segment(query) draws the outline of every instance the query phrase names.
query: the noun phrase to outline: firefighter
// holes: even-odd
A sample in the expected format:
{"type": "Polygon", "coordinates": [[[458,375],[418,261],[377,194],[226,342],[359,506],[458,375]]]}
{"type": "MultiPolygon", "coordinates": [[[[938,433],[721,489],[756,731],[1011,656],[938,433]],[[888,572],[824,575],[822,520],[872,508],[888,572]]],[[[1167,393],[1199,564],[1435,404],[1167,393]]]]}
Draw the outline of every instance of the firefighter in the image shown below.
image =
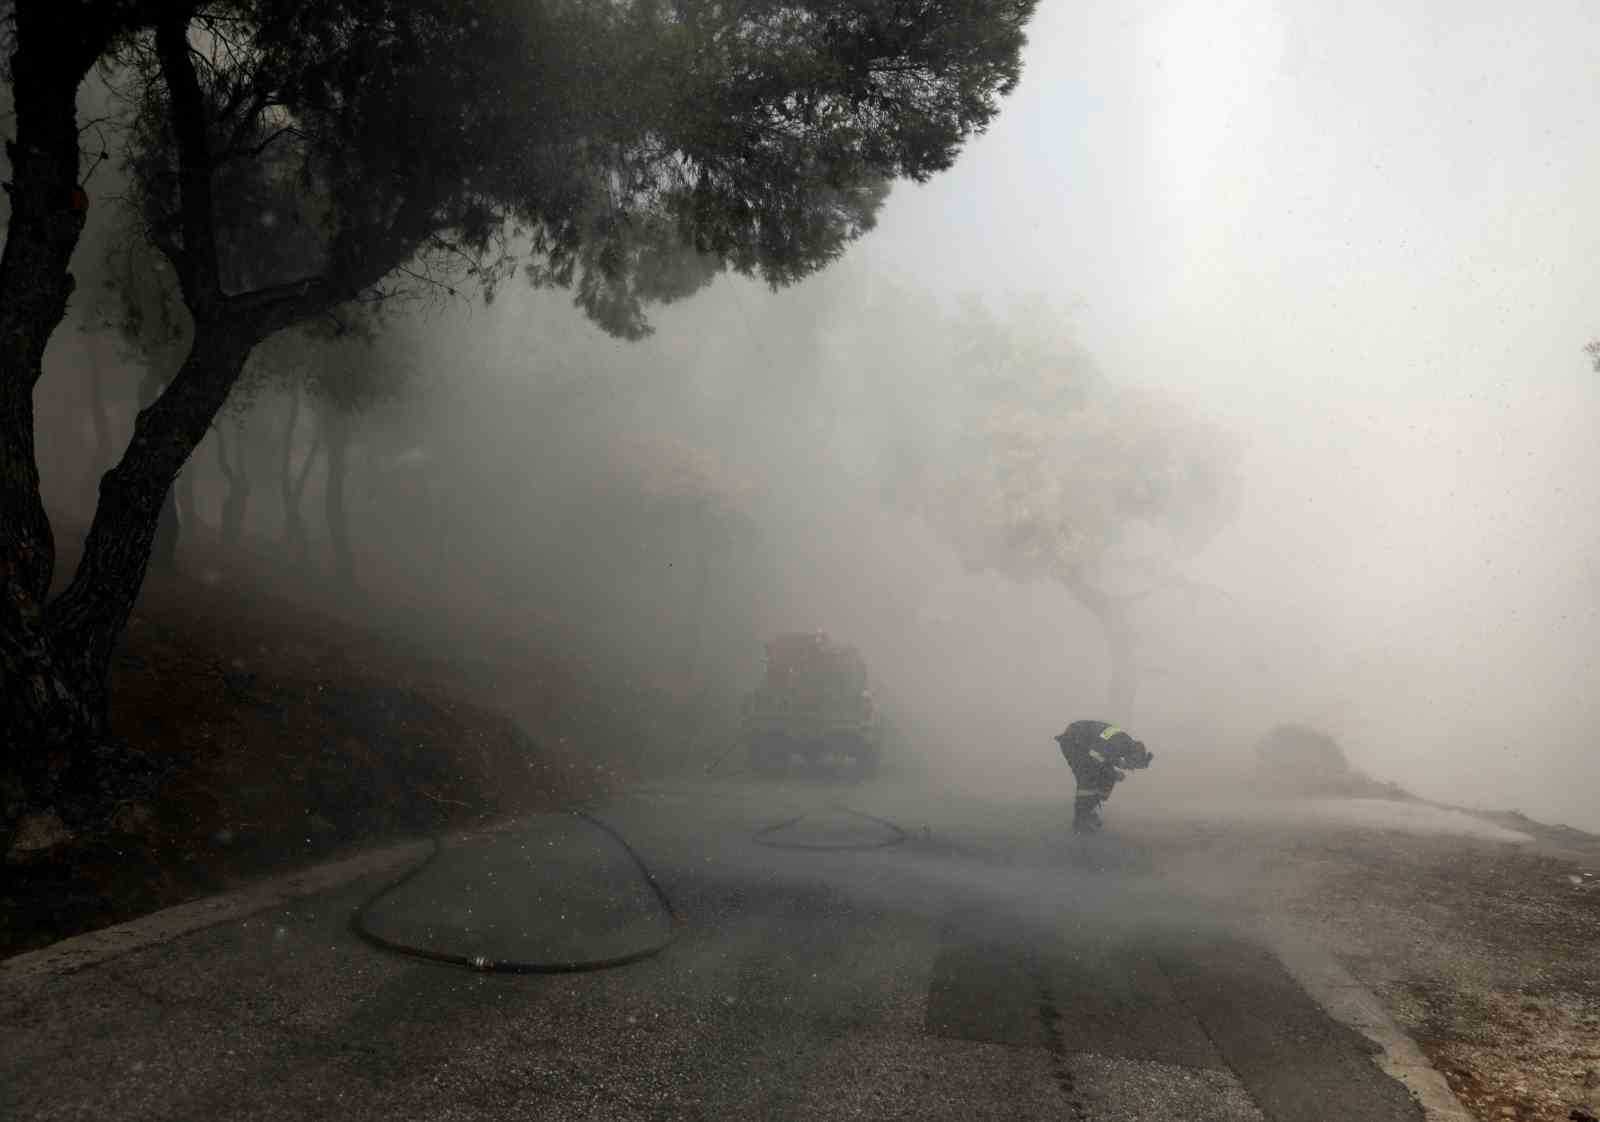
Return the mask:
{"type": "Polygon", "coordinates": [[[1148,767],[1154,756],[1143,745],[1117,726],[1097,721],[1077,721],[1055,738],[1075,777],[1077,790],[1074,807],[1073,830],[1078,833],[1096,832],[1101,828],[1100,807],[1108,798],[1114,785],[1125,777],[1122,767],[1132,770],[1148,767]]]}

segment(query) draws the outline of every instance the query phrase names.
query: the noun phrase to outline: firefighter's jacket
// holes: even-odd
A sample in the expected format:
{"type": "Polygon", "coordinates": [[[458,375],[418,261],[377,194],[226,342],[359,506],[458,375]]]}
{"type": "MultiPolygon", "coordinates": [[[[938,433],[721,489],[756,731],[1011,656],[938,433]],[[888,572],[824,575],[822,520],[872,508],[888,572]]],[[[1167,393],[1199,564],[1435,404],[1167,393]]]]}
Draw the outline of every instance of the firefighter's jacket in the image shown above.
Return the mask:
{"type": "Polygon", "coordinates": [[[1108,791],[1111,786],[1124,777],[1123,768],[1133,770],[1148,767],[1153,757],[1143,744],[1116,725],[1095,721],[1079,721],[1072,724],[1056,739],[1080,786],[1108,791]]]}

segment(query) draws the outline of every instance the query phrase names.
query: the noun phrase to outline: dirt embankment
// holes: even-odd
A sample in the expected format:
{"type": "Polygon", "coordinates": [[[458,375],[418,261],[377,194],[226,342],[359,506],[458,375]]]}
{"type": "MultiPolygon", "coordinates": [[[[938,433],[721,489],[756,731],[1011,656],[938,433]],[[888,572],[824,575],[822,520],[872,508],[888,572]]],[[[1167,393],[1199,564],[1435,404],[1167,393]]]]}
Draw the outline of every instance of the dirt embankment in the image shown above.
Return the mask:
{"type": "Polygon", "coordinates": [[[161,789],[149,802],[125,807],[111,835],[12,855],[0,865],[0,957],[384,840],[561,805],[606,789],[621,765],[568,738],[574,668],[530,648],[497,651],[472,670],[426,645],[362,626],[331,597],[327,603],[266,591],[272,585],[243,558],[191,553],[177,571],[151,573],[116,660],[113,678],[114,730],[127,741],[170,765],[161,789]],[[494,702],[511,691],[518,722],[494,702]]]}

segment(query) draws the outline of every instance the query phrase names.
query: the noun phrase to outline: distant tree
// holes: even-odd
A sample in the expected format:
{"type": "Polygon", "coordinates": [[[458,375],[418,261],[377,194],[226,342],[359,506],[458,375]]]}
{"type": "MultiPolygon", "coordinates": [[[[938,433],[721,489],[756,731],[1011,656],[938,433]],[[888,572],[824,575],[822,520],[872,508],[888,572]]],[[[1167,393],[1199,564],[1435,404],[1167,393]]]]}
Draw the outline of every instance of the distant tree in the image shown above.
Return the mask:
{"type": "Polygon", "coordinates": [[[260,344],[251,355],[245,374],[257,388],[257,396],[282,394],[288,404],[278,438],[278,479],[284,522],[281,546],[286,560],[302,568],[310,562],[310,541],[300,503],[322,450],[322,432],[316,414],[311,414],[312,440],[295,461],[306,413],[303,406],[316,372],[316,364],[325,358],[323,346],[301,329],[283,331],[260,344]]]}
{"type": "Polygon", "coordinates": [[[241,543],[251,495],[251,482],[245,446],[248,418],[246,409],[236,407],[230,409],[226,406],[212,422],[211,430],[217,461],[217,468],[224,485],[218,528],[221,539],[231,547],[241,543]]]}
{"type": "Polygon", "coordinates": [[[16,0],[9,69],[18,110],[10,223],[0,277],[0,661],[0,763],[7,791],[0,844],[24,810],[91,782],[43,761],[107,759],[84,748],[105,742],[109,659],[141,584],[164,497],[263,338],[353,300],[392,297],[409,285],[493,288],[519,267],[538,283],[571,286],[581,309],[610,332],[633,339],[647,332],[645,305],[686,296],[728,267],[781,286],[824,267],[871,227],[890,178],[922,179],[949,166],[964,139],[987,124],[1017,79],[1023,30],[1036,0],[981,0],[752,3],[528,3],[523,0],[236,0],[228,3],[16,0]],[[173,263],[194,333],[187,356],[166,389],[140,416],[127,453],[106,476],[78,572],[63,593],[46,605],[55,552],[33,458],[31,397],[45,345],[72,291],[67,268],[88,201],[79,178],[75,90],[88,68],[109,58],[125,69],[135,115],[130,132],[149,237],[173,263]]]}
{"type": "Polygon", "coordinates": [[[756,494],[756,485],[710,449],[669,437],[654,435],[624,441],[621,445],[607,449],[611,488],[637,504],[655,511],[677,524],[689,546],[690,571],[680,573],[674,583],[680,590],[677,596],[662,596],[666,603],[676,602],[682,614],[675,630],[687,639],[683,665],[688,679],[698,683],[702,662],[702,652],[715,556],[729,536],[729,524],[746,516],[756,494]]]}
{"type": "Polygon", "coordinates": [[[84,348],[89,374],[89,412],[94,441],[94,451],[83,467],[81,484],[85,510],[92,511],[98,499],[98,486],[102,473],[114,461],[115,449],[108,400],[108,388],[104,362],[99,343],[99,334],[90,327],[84,327],[84,348]]]}
{"type": "Polygon", "coordinates": [[[1096,371],[1086,354],[1050,326],[1053,318],[1036,313],[1006,323],[970,307],[957,333],[960,340],[942,429],[904,470],[901,488],[972,569],[991,570],[1018,581],[1049,580],[1061,586],[1096,620],[1106,644],[1108,672],[1107,720],[1128,720],[1141,674],[1132,609],[1137,602],[1164,589],[1188,586],[1177,561],[1206,542],[1233,515],[1235,487],[1230,442],[1215,426],[1150,391],[1117,385],[1096,371]],[[1156,531],[1155,540],[1138,541],[1140,528],[1156,531]]]}
{"type": "Polygon", "coordinates": [[[308,388],[318,409],[326,461],[324,496],[325,521],[334,558],[334,578],[342,587],[354,588],[356,577],[347,513],[347,493],[352,437],[360,416],[402,395],[411,369],[400,353],[405,336],[392,325],[386,325],[371,308],[356,306],[338,310],[307,328],[323,343],[324,357],[314,366],[308,388]]]}
{"type": "MultiPolygon", "coordinates": [[[[279,487],[284,516],[282,545],[287,561],[302,567],[311,564],[311,541],[301,503],[318,463],[326,463],[325,503],[330,537],[335,553],[335,575],[342,583],[353,584],[354,572],[345,513],[345,487],[348,472],[350,442],[357,416],[400,394],[407,366],[396,353],[397,345],[379,346],[385,326],[377,305],[352,304],[275,335],[255,348],[228,402],[237,422],[242,422],[264,395],[282,396],[288,403],[277,440],[279,487]],[[307,423],[311,433],[309,445],[302,440],[307,423]]],[[[231,456],[224,426],[213,423],[220,468],[229,488],[224,500],[224,539],[236,542],[250,487],[245,462],[236,437],[231,456]]]]}
{"type": "Polygon", "coordinates": [[[253,491],[251,460],[261,460],[266,441],[262,432],[262,403],[277,390],[295,387],[277,361],[278,356],[270,340],[254,350],[224,403],[209,426],[216,462],[216,471],[223,484],[218,530],[223,543],[235,547],[242,543],[253,491]]]}

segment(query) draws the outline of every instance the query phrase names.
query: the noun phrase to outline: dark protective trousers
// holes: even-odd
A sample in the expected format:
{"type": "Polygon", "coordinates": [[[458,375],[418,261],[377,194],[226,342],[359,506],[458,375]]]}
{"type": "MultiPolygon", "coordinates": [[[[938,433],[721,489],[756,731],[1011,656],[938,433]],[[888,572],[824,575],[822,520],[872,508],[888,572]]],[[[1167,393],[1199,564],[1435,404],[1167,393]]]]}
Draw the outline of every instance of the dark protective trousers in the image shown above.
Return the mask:
{"type": "Polygon", "coordinates": [[[1075,778],[1077,789],[1074,805],[1073,829],[1076,833],[1096,830],[1100,827],[1099,808],[1109,797],[1112,789],[1121,776],[1115,766],[1106,759],[1097,757],[1091,748],[1080,745],[1070,745],[1063,748],[1063,753],[1075,778]]]}

